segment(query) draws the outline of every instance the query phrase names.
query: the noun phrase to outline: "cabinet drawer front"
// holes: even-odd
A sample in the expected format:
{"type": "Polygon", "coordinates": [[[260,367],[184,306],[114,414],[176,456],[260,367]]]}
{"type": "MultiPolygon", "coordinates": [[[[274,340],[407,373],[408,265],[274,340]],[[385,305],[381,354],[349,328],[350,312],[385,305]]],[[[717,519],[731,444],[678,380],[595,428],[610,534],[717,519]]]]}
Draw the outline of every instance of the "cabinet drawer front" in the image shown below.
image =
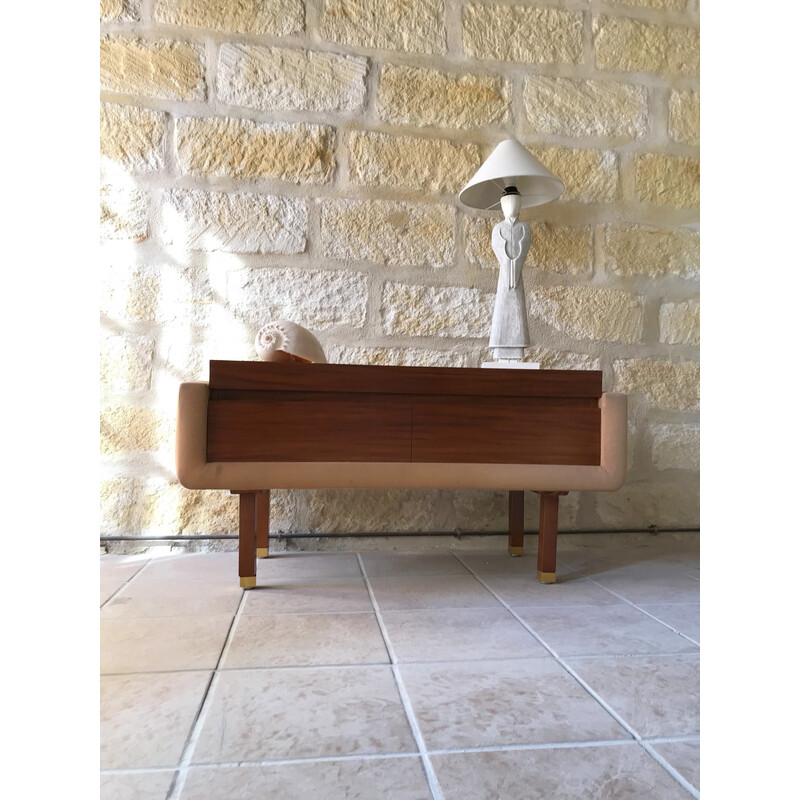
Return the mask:
{"type": "Polygon", "coordinates": [[[524,398],[474,398],[453,397],[431,400],[415,398],[413,424],[412,461],[417,462],[440,463],[477,463],[600,465],[600,412],[596,401],[579,399],[534,401],[524,398]]]}
{"type": "Polygon", "coordinates": [[[411,458],[411,399],[387,395],[268,392],[221,392],[211,393],[208,410],[207,461],[343,461],[408,462],[411,458]]]}

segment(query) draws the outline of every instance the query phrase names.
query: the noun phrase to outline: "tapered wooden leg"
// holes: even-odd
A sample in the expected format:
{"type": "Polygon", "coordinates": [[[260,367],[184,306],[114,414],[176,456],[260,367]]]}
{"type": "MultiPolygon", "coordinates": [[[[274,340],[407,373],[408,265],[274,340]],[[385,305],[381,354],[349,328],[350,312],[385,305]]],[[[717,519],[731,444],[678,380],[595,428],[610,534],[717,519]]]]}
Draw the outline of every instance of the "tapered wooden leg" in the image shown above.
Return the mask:
{"type": "Polygon", "coordinates": [[[523,555],[524,549],[524,491],[509,491],[509,529],[508,550],[510,555],[515,557],[523,555]]]}
{"type": "Polygon", "coordinates": [[[558,508],[559,496],[567,492],[539,492],[540,500],[540,510],[538,544],[537,579],[542,583],[556,583],[556,549],[558,518],[558,508]]]}
{"type": "Polygon", "coordinates": [[[239,496],[239,564],[240,587],[245,588],[251,588],[256,586],[256,492],[241,492],[239,496]]]}
{"type": "Polygon", "coordinates": [[[270,491],[267,490],[256,493],[256,554],[257,558],[266,558],[269,554],[269,526],[270,504],[270,491]]]}

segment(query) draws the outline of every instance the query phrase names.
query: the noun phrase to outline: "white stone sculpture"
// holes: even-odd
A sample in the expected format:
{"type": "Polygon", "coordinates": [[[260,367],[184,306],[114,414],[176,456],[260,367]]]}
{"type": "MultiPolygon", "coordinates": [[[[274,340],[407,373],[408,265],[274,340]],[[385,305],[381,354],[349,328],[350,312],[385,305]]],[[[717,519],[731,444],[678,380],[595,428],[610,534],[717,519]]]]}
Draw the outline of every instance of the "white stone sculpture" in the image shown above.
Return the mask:
{"type": "Polygon", "coordinates": [[[319,342],[311,332],[299,325],[288,320],[278,319],[267,323],[259,330],[255,340],[255,348],[260,360],[265,361],[301,361],[311,363],[328,363],[325,354],[319,342]]]}
{"type": "Polygon", "coordinates": [[[492,229],[492,247],[499,261],[500,267],[489,345],[496,359],[509,360],[522,359],[524,348],[530,345],[527,310],[522,273],[523,266],[531,243],[530,225],[518,219],[522,201],[518,194],[506,194],[501,199],[501,205],[505,218],[492,229]]]}
{"type": "MultiPolygon", "coordinates": [[[[536,206],[556,200],[565,190],[564,184],[515,139],[506,139],[498,145],[459,194],[460,201],[468,207],[493,211],[500,204],[505,219],[493,228],[492,247],[501,265],[489,344],[495,358],[503,368],[533,368],[539,365],[521,361],[525,350],[530,344],[526,303],[522,277],[522,268],[531,243],[531,233],[528,224],[518,219],[521,209],[536,206]]],[[[485,362],[482,366],[498,366],[494,363],[485,362]]]]}

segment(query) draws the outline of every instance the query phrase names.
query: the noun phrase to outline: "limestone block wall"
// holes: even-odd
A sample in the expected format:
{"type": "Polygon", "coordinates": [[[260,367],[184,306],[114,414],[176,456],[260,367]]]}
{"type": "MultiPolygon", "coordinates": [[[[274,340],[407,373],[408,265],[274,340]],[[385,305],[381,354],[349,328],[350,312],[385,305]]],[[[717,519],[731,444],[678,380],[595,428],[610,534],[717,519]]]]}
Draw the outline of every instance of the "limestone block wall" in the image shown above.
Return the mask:
{"type": "MultiPolygon", "coordinates": [[[[314,330],[333,363],[476,366],[486,358],[497,266],[489,244],[494,217],[461,207],[456,193],[501,139],[514,135],[564,181],[567,190],[558,202],[524,212],[534,236],[525,271],[533,346],[529,357],[546,367],[603,369],[605,388],[630,395],[629,479],[617,494],[571,494],[562,500],[562,528],[692,527],[699,523],[699,0],[242,0],[100,0],[100,18],[101,454],[101,534],[228,534],[236,531],[236,500],[225,493],[186,492],[175,481],[173,455],[176,392],[180,381],[207,379],[209,359],[256,359],[253,338],[261,324],[280,315],[314,330]]],[[[506,523],[506,497],[500,492],[395,491],[274,492],[273,529],[289,532],[348,532],[502,530],[506,523]]],[[[536,529],[536,495],[527,496],[527,521],[536,529]]]]}

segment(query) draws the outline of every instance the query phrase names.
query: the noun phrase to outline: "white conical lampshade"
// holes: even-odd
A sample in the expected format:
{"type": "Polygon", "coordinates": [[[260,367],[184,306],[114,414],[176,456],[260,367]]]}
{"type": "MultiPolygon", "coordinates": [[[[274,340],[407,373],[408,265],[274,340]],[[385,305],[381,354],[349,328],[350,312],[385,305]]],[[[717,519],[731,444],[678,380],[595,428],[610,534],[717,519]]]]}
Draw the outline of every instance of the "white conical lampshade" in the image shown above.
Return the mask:
{"type": "Polygon", "coordinates": [[[498,145],[459,194],[459,201],[472,208],[487,209],[498,206],[505,187],[515,186],[520,194],[522,207],[536,206],[556,199],[564,192],[565,185],[548,170],[524,147],[514,139],[506,139],[498,145]]]}

